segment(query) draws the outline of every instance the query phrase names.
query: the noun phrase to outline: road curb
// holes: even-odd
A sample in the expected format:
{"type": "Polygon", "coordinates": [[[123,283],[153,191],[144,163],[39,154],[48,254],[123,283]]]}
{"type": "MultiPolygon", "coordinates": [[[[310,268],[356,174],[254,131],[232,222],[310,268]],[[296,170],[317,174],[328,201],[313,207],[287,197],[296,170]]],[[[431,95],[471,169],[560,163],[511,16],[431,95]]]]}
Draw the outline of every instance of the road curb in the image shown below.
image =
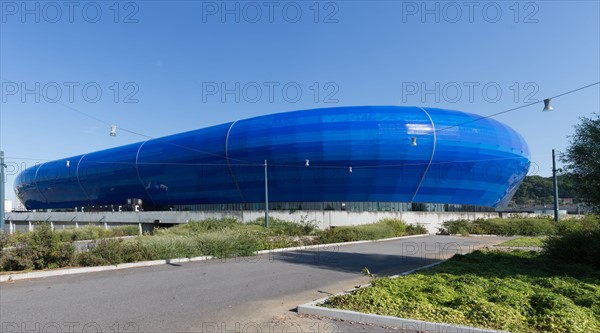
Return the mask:
{"type": "MultiPolygon", "coordinates": [[[[317,305],[324,303],[331,297],[347,294],[359,289],[365,288],[371,286],[368,284],[348,290],[307,303],[298,306],[296,311],[300,314],[311,315],[322,317],[327,317],[345,321],[363,323],[388,327],[396,328],[404,330],[420,332],[435,332],[476,333],[509,333],[511,332],[493,330],[453,324],[430,322],[419,320],[380,315],[363,313],[354,311],[321,307],[317,305]]],[[[447,260],[442,260],[437,262],[416,268],[390,277],[395,278],[408,275],[420,270],[432,267],[441,264],[447,260]]]]}
{"type": "Polygon", "coordinates": [[[4,282],[28,279],[32,279],[67,275],[97,272],[118,270],[132,268],[154,266],[168,264],[202,261],[213,259],[213,256],[200,256],[202,257],[183,258],[137,262],[133,263],[128,263],[106,266],[83,267],[59,269],[48,271],[38,271],[23,273],[8,274],[0,276],[0,283],[4,282]]]}
{"type": "Polygon", "coordinates": [[[271,253],[277,253],[282,252],[303,250],[312,249],[325,248],[337,246],[355,245],[360,244],[375,243],[380,242],[391,241],[403,239],[423,237],[431,235],[429,234],[422,234],[416,235],[403,236],[373,240],[366,240],[346,242],[337,243],[321,244],[301,246],[296,247],[284,248],[280,248],[265,250],[257,251],[256,254],[259,255],[271,253]]]}
{"type": "Polygon", "coordinates": [[[395,328],[408,331],[425,332],[435,332],[474,333],[511,333],[506,331],[499,331],[452,324],[428,322],[424,321],[387,316],[368,314],[346,310],[337,310],[309,305],[306,304],[298,307],[298,313],[338,319],[351,322],[356,322],[395,328]]]}
{"type": "MultiPolygon", "coordinates": [[[[49,277],[96,272],[109,271],[132,268],[153,266],[169,264],[203,261],[205,261],[215,258],[211,256],[201,256],[190,258],[179,258],[128,263],[106,266],[83,267],[59,269],[48,271],[36,271],[24,273],[19,273],[0,275],[0,283],[17,280],[43,278],[49,277]]],[[[389,241],[411,238],[429,236],[429,234],[422,234],[381,239],[377,240],[368,240],[348,242],[338,243],[310,245],[295,247],[274,249],[257,251],[255,255],[293,251],[340,246],[389,241]]]]}

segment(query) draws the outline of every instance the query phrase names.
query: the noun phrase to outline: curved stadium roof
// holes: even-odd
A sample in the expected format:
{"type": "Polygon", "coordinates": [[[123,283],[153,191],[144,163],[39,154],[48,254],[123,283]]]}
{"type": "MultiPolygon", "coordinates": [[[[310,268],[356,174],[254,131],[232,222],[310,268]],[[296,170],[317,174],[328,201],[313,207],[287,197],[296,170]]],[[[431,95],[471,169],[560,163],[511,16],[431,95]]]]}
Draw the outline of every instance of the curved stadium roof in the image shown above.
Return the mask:
{"type": "Polygon", "coordinates": [[[465,204],[494,207],[508,202],[527,173],[529,166],[529,150],[523,138],[509,127],[495,120],[457,111],[432,108],[385,106],[360,106],[316,109],[281,113],[252,118],[48,162],[25,170],[15,180],[15,192],[28,209],[64,208],[77,206],[123,204],[127,198],[139,198],[156,205],[255,202],[264,201],[264,160],[268,161],[269,198],[271,202],[374,201],[465,204]]]}

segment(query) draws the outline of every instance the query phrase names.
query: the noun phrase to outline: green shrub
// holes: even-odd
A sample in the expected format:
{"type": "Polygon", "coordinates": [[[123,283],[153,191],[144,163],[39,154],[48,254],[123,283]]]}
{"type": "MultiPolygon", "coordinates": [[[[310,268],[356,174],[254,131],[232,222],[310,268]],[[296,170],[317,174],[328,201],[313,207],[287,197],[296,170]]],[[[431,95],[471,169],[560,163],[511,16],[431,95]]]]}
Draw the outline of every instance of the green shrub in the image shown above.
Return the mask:
{"type": "Polygon", "coordinates": [[[393,236],[403,236],[407,234],[406,229],[407,231],[407,227],[406,223],[399,219],[395,218],[384,218],[380,220],[379,219],[378,223],[382,223],[386,225],[392,229],[393,236]]]}
{"type": "Polygon", "coordinates": [[[237,229],[243,227],[243,225],[233,218],[225,218],[221,219],[212,218],[199,221],[193,221],[185,224],[181,224],[167,229],[156,229],[153,234],[160,235],[195,235],[207,233],[215,231],[230,229],[237,229]]]}
{"type": "Polygon", "coordinates": [[[83,266],[106,265],[137,261],[182,258],[189,258],[199,256],[211,256],[222,258],[240,256],[251,256],[256,251],[261,249],[262,241],[255,233],[246,233],[224,228],[223,230],[187,236],[176,236],[170,235],[164,236],[143,236],[128,240],[118,239],[104,239],[97,242],[91,250],[78,256],[78,263],[83,266]]]}
{"type": "Polygon", "coordinates": [[[112,234],[113,237],[115,237],[136,236],[140,234],[140,231],[139,226],[135,225],[130,225],[126,226],[121,226],[113,228],[108,229],[112,234]]]}
{"type": "Polygon", "coordinates": [[[445,234],[467,234],[469,233],[472,222],[471,222],[467,220],[454,220],[450,221],[446,221],[442,223],[442,228],[440,229],[440,233],[445,234]]]}
{"type": "Polygon", "coordinates": [[[145,259],[143,260],[151,260],[193,257],[203,255],[203,250],[197,239],[202,236],[198,235],[192,236],[172,236],[168,237],[154,236],[146,236],[135,240],[135,246],[145,259]]]}
{"type": "Polygon", "coordinates": [[[12,247],[18,244],[20,244],[28,241],[32,233],[28,232],[19,230],[14,233],[9,235],[8,234],[6,235],[7,239],[6,242],[5,247],[12,247]]]}
{"type": "Polygon", "coordinates": [[[10,236],[2,231],[1,229],[0,231],[0,258],[2,257],[2,253],[1,251],[5,248],[10,246],[10,236]]]}
{"type": "Polygon", "coordinates": [[[354,241],[363,240],[373,240],[396,237],[407,235],[420,234],[425,234],[429,231],[421,224],[412,225],[408,225],[400,219],[390,218],[384,218],[375,223],[371,224],[354,226],[347,226],[335,227],[319,232],[319,242],[323,244],[326,243],[333,243],[354,241]]]}
{"type": "Polygon", "coordinates": [[[534,236],[551,235],[556,233],[556,225],[554,221],[549,218],[529,218],[501,219],[476,220],[475,222],[485,233],[506,236],[520,235],[525,236],[534,236]]]}
{"type": "Polygon", "coordinates": [[[474,221],[462,220],[447,221],[442,223],[442,228],[440,228],[440,233],[445,234],[491,234],[505,236],[521,235],[524,236],[539,236],[556,234],[557,230],[557,225],[551,218],[508,218],[506,219],[496,218],[494,219],[478,219],[474,221]]]}
{"type": "MultiPolygon", "coordinates": [[[[311,235],[315,233],[317,229],[316,223],[310,221],[306,221],[306,217],[302,218],[300,222],[293,222],[271,217],[269,219],[269,228],[270,232],[276,235],[299,236],[311,235]]],[[[265,219],[261,217],[247,224],[249,225],[258,226],[264,226],[265,219]]]]}
{"type": "Polygon", "coordinates": [[[354,241],[363,240],[373,240],[394,237],[395,235],[395,228],[388,222],[377,222],[379,223],[355,226],[343,226],[330,228],[322,232],[320,236],[320,243],[333,243],[354,241]]]}
{"type": "Polygon", "coordinates": [[[92,240],[115,237],[134,236],[139,234],[139,226],[121,226],[107,229],[104,227],[92,225],[89,225],[78,228],[74,228],[55,230],[55,233],[59,236],[60,241],[67,242],[71,241],[92,240]]]}
{"type": "Polygon", "coordinates": [[[55,232],[59,239],[64,242],[86,240],[91,240],[103,238],[110,237],[109,231],[104,228],[99,226],[90,225],[79,228],[76,228],[57,230],[55,232]]]}
{"type": "Polygon", "coordinates": [[[567,234],[578,231],[592,230],[600,228],[600,218],[596,215],[586,215],[581,219],[564,219],[560,220],[557,226],[557,234],[567,234]]]}
{"type": "Polygon", "coordinates": [[[14,244],[15,249],[3,251],[1,265],[3,270],[20,270],[39,269],[63,267],[71,264],[74,257],[75,250],[72,244],[61,242],[59,236],[52,231],[48,223],[38,224],[33,232],[29,233],[27,237],[21,238],[17,244],[14,244]]]}
{"type": "Polygon", "coordinates": [[[565,232],[558,236],[549,237],[543,241],[543,252],[553,261],[567,263],[576,263],[594,266],[600,268],[600,228],[597,227],[592,230],[580,230],[569,232],[565,232]]]}
{"type": "Polygon", "coordinates": [[[250,233],[230,232],[232,233],[218,233],[203,235],[198,240],[202,250],[202,254],[214,256],[219,258],[243,256],[249,256],[261,248],[260,235],[250,233]]]}
{"type": "Polygon", "coordinates": [[[332,227],[322,232],[319,237],[320,243],[332,243],[347,242],[354,241],[359,239],[358,233],[355,228],[351,227],[332,227]]]}
{"type": "Polygon", "coordinates": [[[428,231],[426,227],[421,224],[409,224],[406,228],[406,230],[407,234],[412,235],[428,234],[428,231]]]}
{"type": "Polygon", "coordinates": [[[240,222],[233,218],[223,218],[221,219],[208,219],[198,222],[193,222],[189,224],[189,229],[194,233],[202,233],[211,231],[215,231],[229,229],[236,229],[241,226],[240,222]]]}
{"type": "Polygon", "coordinates": [[[124,253],[123,240],[117,239],[102,239],[95,243],[93,247],[87,252],[80,254],[77,259],[78,263],[82,266],[98,266],[114,264],[118,264],[124,262],[123,255],[124,253]]]}

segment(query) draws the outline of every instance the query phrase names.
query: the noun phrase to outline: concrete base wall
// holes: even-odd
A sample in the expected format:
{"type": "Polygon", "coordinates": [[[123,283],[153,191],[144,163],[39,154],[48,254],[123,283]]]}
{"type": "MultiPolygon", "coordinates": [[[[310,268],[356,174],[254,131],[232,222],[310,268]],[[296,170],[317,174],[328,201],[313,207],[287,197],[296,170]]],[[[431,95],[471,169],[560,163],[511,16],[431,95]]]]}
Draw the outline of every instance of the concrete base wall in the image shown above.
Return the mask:
{"type": "MultiPolygon", "coordinates": [[[[70,228],[91,224],[109,227],[120,225],[138,225],[145,231],[161,225],[187,223],[191,221],[198,221],[210,218],[216,218],[231,217],[245,223],[264,217],[264,212],[258,211],[229,211],[223,212],[215,211],[195,212],[167,211],[165,212],[55,212],[46,213],[42,212],[8,213],[6,219],[6,231],[28,230],[30,223],[41,222],[52,222],[55,229],[70,228]]],[[[369,224],[374,223],[383,218],[398,218],[410,224],[422,224],[428,229],[429,233],[437,233],[439,228],[444,221],[463,219],[472,220],[480,218],[496,218],[501,217],[499,213],[493,212],[359,212],[337,211],[296,211],[291,213],[287,211],[270,211],[270,217],[301,223],[314,223],[321,229],[326,229],[331,227],[369,224]]]]}

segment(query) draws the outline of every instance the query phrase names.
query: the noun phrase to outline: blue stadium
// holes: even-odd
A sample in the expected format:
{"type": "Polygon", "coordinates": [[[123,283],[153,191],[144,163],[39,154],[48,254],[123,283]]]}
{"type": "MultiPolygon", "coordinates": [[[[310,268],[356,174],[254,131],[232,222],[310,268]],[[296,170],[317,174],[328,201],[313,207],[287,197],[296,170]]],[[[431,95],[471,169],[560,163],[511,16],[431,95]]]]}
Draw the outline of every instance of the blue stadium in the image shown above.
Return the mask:
{"type": "Polygon", "coordinates": [[[269,202],[373,202],[436,203],[498,207],[508,203],[529,169],[529,150],[522,136],[509,127],[495,120],[463,112],[435,108],[386,106],[359,106],[315,109],[281,113],[256,117],[44,163],[24,170],[15,180],[15,193],[28,209],[50,209],[123,204],[129,198],[141,198],[145,205],[156,207],[175,205],[257,203],[264,201],[265,161],[268,163],[269,202]]]}

